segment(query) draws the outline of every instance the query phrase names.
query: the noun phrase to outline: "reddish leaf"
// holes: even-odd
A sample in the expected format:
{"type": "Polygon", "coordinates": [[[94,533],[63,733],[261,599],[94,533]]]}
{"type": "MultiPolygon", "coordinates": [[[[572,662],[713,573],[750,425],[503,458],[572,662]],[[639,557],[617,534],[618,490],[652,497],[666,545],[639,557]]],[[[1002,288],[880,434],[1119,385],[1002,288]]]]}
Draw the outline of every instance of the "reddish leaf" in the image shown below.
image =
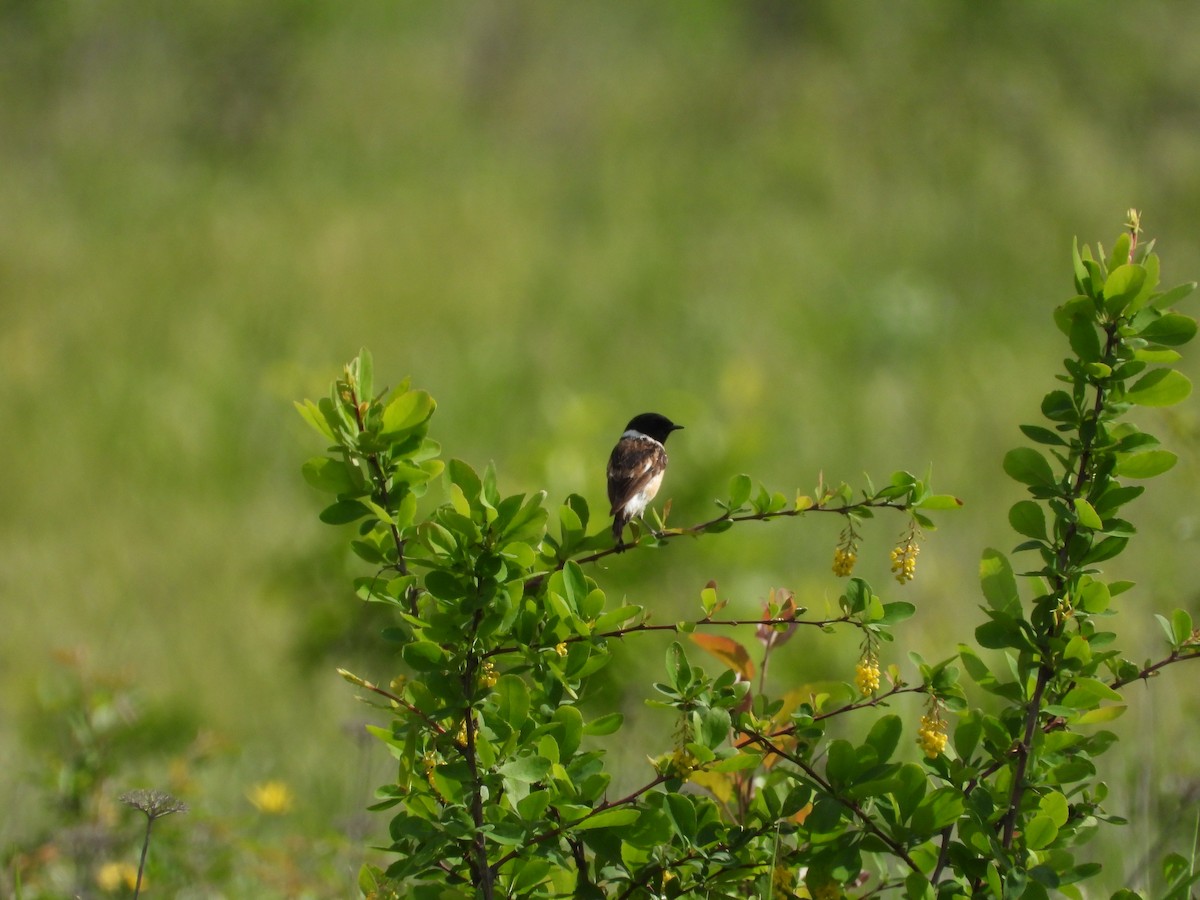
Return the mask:
{"type": "Polygon", "coordinates": [[[738,674],[743,680],[750,681],[754,675],[754,666],[746,649],[738,642],[730,638],[722,636],[695,633],[690,636],[692,641],[719,659],[729,668],[738,674]]]}

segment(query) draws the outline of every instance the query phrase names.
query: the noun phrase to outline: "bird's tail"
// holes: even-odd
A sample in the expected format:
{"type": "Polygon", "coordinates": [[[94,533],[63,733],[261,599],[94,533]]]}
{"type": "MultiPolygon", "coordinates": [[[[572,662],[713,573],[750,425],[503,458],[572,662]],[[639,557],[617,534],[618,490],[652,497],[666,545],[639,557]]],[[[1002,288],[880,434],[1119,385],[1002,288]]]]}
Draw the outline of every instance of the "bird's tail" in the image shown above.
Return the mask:
{"type": "Polygon", "coordinates": [[[619,546],[623,546],[623,534],[624,528],[628,521],[628,517],[623,510],[618,509],[613,514],[613,523],[612,532],[615,543],[619,546]]]}

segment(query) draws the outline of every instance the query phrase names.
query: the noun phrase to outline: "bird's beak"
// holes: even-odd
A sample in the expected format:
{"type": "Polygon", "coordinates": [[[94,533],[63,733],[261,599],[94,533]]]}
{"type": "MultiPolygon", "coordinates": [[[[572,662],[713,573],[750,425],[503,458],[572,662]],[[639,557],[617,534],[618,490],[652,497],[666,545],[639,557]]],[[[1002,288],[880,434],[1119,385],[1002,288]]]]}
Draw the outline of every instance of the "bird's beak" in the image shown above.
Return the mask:
{"type": "Polygon", "coordinates": [[[676,424],[672,424],[672,431],[677,430],[683,430],[685,426],[676,424]]]}

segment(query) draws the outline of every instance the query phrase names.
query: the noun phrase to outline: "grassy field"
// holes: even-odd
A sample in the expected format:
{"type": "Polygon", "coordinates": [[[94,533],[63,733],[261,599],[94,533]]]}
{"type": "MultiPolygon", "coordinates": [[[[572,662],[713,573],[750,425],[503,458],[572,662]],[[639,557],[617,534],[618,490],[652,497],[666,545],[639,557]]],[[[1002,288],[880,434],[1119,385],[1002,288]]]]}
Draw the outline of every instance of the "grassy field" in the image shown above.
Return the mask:
{"type": "MultiPolygon", "coordinates": [[[[299,478],[300,463],[322,449],[291,409],[292,399],[318,396],[360,346],[370,346],[385,382],[410,375],[440,401],[433,434],[451,456],[498,467],[506,491],[579,492],[601,507],[604,457],[630,414],[657,408],[688,427],[672,440],[672,520],[698,521],[739,471],[784,491],[932,466],[936,486],[967,501],[926,543],[917,579],[902,594],[919,605],[908,648],[941,659],[978,624],[978,553],[1016,543],[1005,514],[1020,493],[999,462],[1035,415],[1065,350],[1049,312],[1070,295],[1070,242],[1114,239],[1130,205],[1141,208],[1172,283],[1200,276],[1199,6],[1068,2],[1040,4],[693,2],[686,5],[522,3],[342,6],[217,0],[165,10],[12,1],[0,6],[0,410],[5,449],[0,487],[0,754],[0,842],[7,858],[52,841],[61,822],[54,768],[82,691],[129,699],[158,723],[145,757],[112,748],[111,789],[172,785],[215,838],[254,850],[206,870],[185,896],[347,896],[364,827],[377,842],[384,822],[358,818],[387,769],[386,755],[358,738],[368,713],[332,671],[339,664],[386,682],[399,667],[373,647],[378,622],[352,598],[344,535],[315,521],[321,500],[299,478]],[[257,811],[246,794],[274,779],[290,787],[292,810],[276,817],[257,811]],[[324,847],[286,885],[264,859],[295,859],[304,839],[324,847]]],[[[1105,884],[1137,880],[1162,846],[1186,849],[1200,808],[1194,680],[1178,668],[1134,699],[1109,764],[1115,811],[1143,823],[1113,837],[1105,884]]],[[[775,584],[822,610],[840,590],[828,569],[839,525],[811,518],[614,562],[611,585],[678,618],[712,577],[749,612],[775,584]]],[[[1193,404],[1144,418],[1182,460],[1131,513],[1141,533],[1118,573],[1138,581],[1118,620],[1134,658],[1160,652],[1153,612],[1196,604],[1200,424],[1193,404]]],[[[641,706],[654,670],[633,658],[609,694],[648,736],[663,725],[641,706]]],[[[853,647],[798,646],[782,680],[853,669],[853,647]]],[[[886,586],[888,552],[904,523],[878,520],[868,528],[861,574],[886,586]]]]}

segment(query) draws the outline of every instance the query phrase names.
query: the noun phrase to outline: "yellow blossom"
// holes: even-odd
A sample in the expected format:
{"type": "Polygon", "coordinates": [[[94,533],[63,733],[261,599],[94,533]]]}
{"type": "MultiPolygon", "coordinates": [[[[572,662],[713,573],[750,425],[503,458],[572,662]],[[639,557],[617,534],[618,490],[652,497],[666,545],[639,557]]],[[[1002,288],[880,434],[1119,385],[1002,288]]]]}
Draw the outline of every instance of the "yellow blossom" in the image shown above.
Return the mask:
{"type": "Polygon", "coordinates": [[[869,653],[858,662],[856,668],[855,683],[862,696],[871,696],[878,691],[880,683],[880,669],[874,653],[869,653]]]}
{"type": "Polygon", "coordinates": [[[498,681],[498,677],[493,664],[490,660],[485,660],[482,665],[480,678],[483,685],[488,688],[494,688],[498,681]]]}
{"type": "Polygon", "coordinates": [[[915,577],[916,558],[920,551],[919,547],[916,543],[915,538],[910,536],[904,543],[891,550],[891,570],[894,574],[897,581],[902,585],[911,580],[915,577]]]}
{"type": "Polygon", "coordinates": [[[559,642],[555,648],[555,652],[561,657],[565,657],[568,653],[568,647],[566,642],[559,642]]]}
{"type": "Polygon", "coordinates": [[[848,577],[852,572],[857,560],[856,554],[852,546],[848,548],[836,547],[832,568],[835,575],[839,577],[848,577]]]}
{"type": "MultiPolygon", "coordinates": [[[[123,888],[131,891],[137,886],[137,868],[130,863],[109,861],[100,866],[95,876],[98,887],[104,892],[113,893],[123,888]]],[[[146,881],[143,877],[142,889],[146,888],[146,881]]]]}
{"type": "Polygon", "coordinates": [[[772,887],[774,897],[784,900],[795,896],[794,890],[796,881],[796,875],[785,866],[776,865],[772,871],[772,887]]]}
{"type": "Polygon", "coordinates": [[[810,886],[810,890],[813,900],[839,900],[844,896],[840,887],[835,881],[827,881],[817,885],[810,886]]]}
{"type": "Polygon", "coordinates": [[[294,802],[294,798],[290,788],[283,781],[272,780],[254,785],[248,792],[248,798],[253,806],[262,813],[268,815],[283,815],[290,811],[294,802]]]}
{"type": "Polygon", "coordinates": [[[935,710],[930,713],[922,716],[918,736],[917,743],[928,758],[934,759],[943,753],[947,744],[947,735],[946,726],[939,713],[935,710]]]}

